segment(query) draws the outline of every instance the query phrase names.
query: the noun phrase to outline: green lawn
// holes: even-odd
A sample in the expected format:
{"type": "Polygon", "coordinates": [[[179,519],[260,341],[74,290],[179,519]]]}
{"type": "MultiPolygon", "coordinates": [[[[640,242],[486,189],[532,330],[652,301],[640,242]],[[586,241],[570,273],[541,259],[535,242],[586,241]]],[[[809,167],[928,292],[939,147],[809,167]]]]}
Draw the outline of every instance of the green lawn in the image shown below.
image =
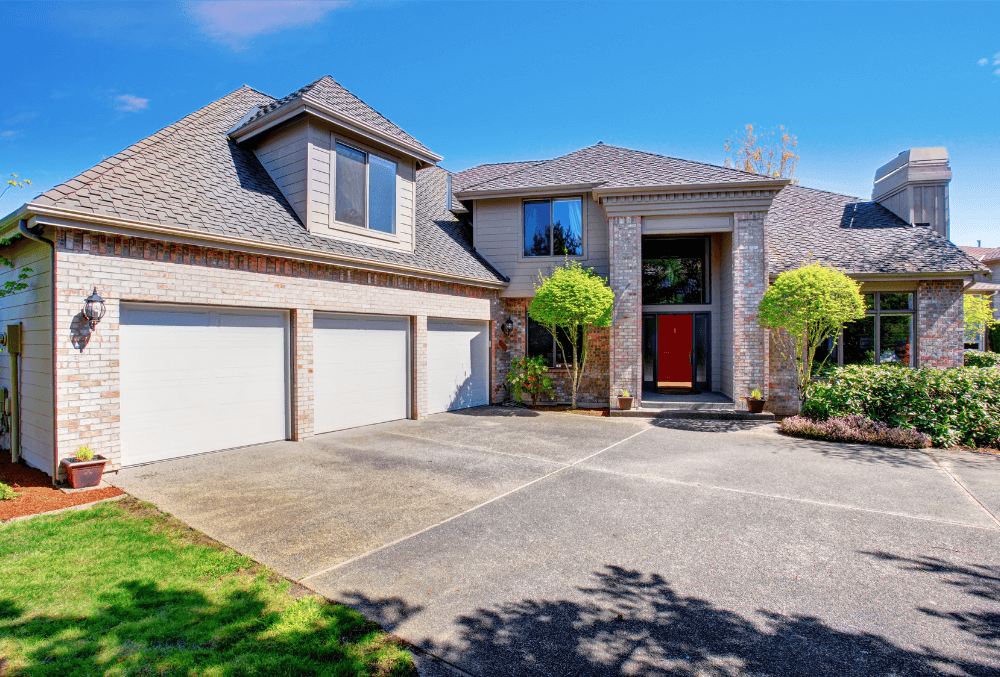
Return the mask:
{"type": "Polygon", "coordinates": [[[99,675],[289,675],[359,676],[364,675],[415,675],[412,660],[402,645],[354,611],[311,594],[257,564],[135,499],[127,498],[88,509],[0,525],[0,675],[69,677],[99,675]]]}

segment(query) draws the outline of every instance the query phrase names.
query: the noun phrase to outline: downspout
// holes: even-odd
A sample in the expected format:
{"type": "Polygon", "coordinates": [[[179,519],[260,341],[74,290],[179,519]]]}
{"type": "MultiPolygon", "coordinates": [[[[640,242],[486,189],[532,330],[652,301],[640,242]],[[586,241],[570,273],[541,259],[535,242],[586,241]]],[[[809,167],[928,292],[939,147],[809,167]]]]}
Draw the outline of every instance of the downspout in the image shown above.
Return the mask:
{"type": "MultiPolygon", "coordinates": [[[[50,263],[50,312],[52,347],[53,351],[52,360],[53,437],[53,464],[52,481],[54,486],[58,480],[58,470],[59,464],[56,440],[58,433],[58,422],[56,412],[56,363],[55,359],[56,349],[55,276],[55,246],[53,241],[29,229],[28,220],[21,218],[18,224],[18,232],[26,238],[48,246],[51,254],[50,263]]],[[[13,403],[18,419],[20,416],[19,401],[13,403]]],[[[13,456],[13,443],[12,445],[12,458],[13,456]]],[[[15,359],[12,354],[11,359],[15,359]]]]}

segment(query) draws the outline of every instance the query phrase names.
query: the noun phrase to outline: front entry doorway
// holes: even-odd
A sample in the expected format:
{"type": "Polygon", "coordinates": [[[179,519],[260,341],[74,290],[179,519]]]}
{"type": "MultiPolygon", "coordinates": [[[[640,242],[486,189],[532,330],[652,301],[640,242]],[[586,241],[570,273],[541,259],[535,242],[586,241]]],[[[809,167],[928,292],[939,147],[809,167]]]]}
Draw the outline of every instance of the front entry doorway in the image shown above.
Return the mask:
{"type": "Polygon", "coordinates": [[[710,390],[709,337],[710,314],[706,313],[661,313],[643,315],[643,385],[645,390],[664,393],[684,393],[710,390]]]}

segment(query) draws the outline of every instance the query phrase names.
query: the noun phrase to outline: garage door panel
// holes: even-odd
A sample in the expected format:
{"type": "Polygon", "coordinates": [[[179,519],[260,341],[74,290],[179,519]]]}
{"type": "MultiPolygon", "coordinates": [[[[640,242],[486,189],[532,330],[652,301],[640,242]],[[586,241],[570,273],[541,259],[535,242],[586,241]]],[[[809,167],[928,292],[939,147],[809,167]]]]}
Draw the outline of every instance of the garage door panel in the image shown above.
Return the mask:
{"type": "Polygon", "coordinates": [[[333,316],[315,315],[314,320],[314,430],[320,433],[399,419],[408,417],[409,346],[407,318],[364,316],[333,316]]]}
{"type": "Polygon", "coordinates": [[[428,321],[428,352],[427,357],[428,413],[435,413],[489,404],[489,326],[487,322],[482,322],[432,319],[428,321]]]}
{"type": "Polygon", "coordinates": [[[121,392],[123,464],[132,464],[284,439],[287,426],[287,324],[285,312],[225,311],[131,305],[122,306],[121,329],[121,392]]]}

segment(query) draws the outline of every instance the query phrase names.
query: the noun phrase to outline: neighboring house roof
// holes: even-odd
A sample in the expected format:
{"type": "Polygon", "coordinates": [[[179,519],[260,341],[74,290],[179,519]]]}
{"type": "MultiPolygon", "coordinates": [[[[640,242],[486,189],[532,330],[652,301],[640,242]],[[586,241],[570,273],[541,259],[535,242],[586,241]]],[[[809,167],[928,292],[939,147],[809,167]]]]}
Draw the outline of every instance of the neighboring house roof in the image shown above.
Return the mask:
{"type": "Polygon", "coordinates": [[[415,251],[411,254],[310,234],[252,151],[229,140],[226,133],[254,106],[267,106],[276,100],[246,86],[195,112],[36,198],[31,204],[67,209],[85,215],[104,215],[271,244],[291,246],[369,260],[376,264],[396,265],[496,284],[507,280],[471,249],[471,243],[453,215],[444,211],[444,188],[429,183],[426,169],[417,173],[417,214],[415,251]]]}
{"type": "Polygon", "coordinates": [[[745,171],[680,159],[600,143],[554,159],[528,163],[512,172],[501,172],[492,177],[487,168],[501,166],[485,165],[461,173],[472,175],[481,171],[486,179],[468,183],[461,192],[469,194],[566,186],[588,186],[606,188],[635,188],[649,186],[675,186],[769,181],[774,178],[745,171]]]}
{"type": "Polygon", "coordinates": [[[878,203],[857,198],[789,184],[782,189],[774,200],[766,218],[766,232],[771,274],[775,274],[796,268],[806,261],[821,260],[853,274],[947,273],[967,273],[986,269],[954,244],[926,227],[910,225],[878,203]]]}
{"type": "Polygon", "coordinates": [[[962,246],[961,249],[974,259],[988,264],[989,263],[1000,261],[1000,248],[993,248],[962,246]]]}
{"type": "Polygon", "coordinates": [[[329,76],[325,76],[278,100],[274,100],[261,107],[259,111],[247,119],[240,127],[244,127],[272,112],[306,96],[344,116],[361,122],[389,136],[415,146],[430,155],[435,155],[432,151],[345,88],[329,76]]]}

